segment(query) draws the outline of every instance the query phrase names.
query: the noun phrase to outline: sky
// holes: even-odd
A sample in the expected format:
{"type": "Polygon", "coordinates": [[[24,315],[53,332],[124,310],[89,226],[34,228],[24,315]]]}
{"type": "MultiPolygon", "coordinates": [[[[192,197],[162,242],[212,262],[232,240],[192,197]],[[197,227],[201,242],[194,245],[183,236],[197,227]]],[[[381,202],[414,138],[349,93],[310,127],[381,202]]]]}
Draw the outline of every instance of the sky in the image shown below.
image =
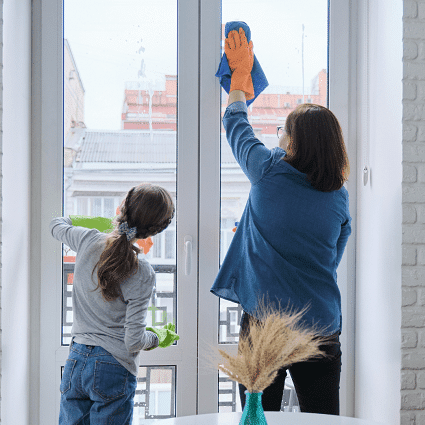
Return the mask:
{"type": "MultiPolygon", "coordinates": [[[[164,74],[177,74],[177,0],[64,0],[64,36],[69,42],[85,91],[85,123],[88,128],[100,130],[119,130],[125,82],[143,79],[160,80],[164,74]]],[[[271,85],[302,86],[302,26],[304,23],[304,78],[306,90],[310,87],[311,79],[322,69],[327,68],[327,0],[222,0],[222,23],[238,19],[244,21],[250,26],[255,53],[271,85]]]]}

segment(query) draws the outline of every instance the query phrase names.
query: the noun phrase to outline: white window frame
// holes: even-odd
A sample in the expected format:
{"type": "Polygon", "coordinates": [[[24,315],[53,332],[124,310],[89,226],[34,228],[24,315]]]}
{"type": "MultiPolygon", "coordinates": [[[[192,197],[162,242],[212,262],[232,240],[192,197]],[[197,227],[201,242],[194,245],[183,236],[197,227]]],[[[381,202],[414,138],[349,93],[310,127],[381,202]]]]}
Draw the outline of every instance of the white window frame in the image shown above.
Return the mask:
{"type": "MultiPolygon", "coordinates": [[[[197,348],[193,355],[191,366],[186,363],[177,368],[177,416],[218,412],[218,371],[209,371],[206,362],[209,346],[218,346],[218,298],[209,292],[219,267],[220,195],[219,139],[220,135],[220,86],[214,75],[220,61],[221,31],[220,0],[186,0],[179,2],[179,33],[179,56],[179,66],[200,71],[189,75],[179,71],[179,135],[190,134],[178,147],[179,162],[177,176],[178,187],[177,208],[185,206],[187,214],[179,216],[177,234],[177,262],[179,270],[184,270],[183,243],[185,235],[192,235],[193,247],[192,275],[179,278],[178,298],[198,306],[199,326],[196,316],[178,314],[180,340],[178,347],[152,351],[151,364],[144,361],[143,365],[175,364],[171,358],[183,361],[183,343],[197,348]],[[185,164],[197,164],[189,173],[181,166],[185,164]],[[192,195],[199,192],[199,201],[192,195]]],[[[60,368],[67,356],[67,347],[60,347],[62,261],[58,242],[51,237],[48,229],[51,218],[62,214],[63,156],[61,141],[63,136],[62,111],[63,104],[62,45],[62,2],[58,0],[33,0],[33,121],[33,158],[38,158],[40,167],[34,178],[38,181],[40,194],[38,201],[33,196],[34,226],[32,238],[39,241],[40,250],[31,257],[31,268],[37,271],[32,294],[34,301],[31,313],[32,354],[30,384],[32,423],[47,425],[58,423],[60,368]]],[[[338,280],[342,296],[343,320],[342,343],[343,359],[341,389],[341,415],[352,416],[354,412],[354,343],[356,199],[356,178],[355,37],[350,37],[356,22],[355,8],[348,0],[330,1],[329,106],[337,115],[344,133],[351,165],[351,176],[347,186],[350,196],[350,209],[353,219],[352,234],[338,271],[338,280]]],[[[236,344],[219,345],[230,352],[236,352],[236,344]]]]}
{"type": "MultiPolygon", "coordinates": [[[[217,69],[220,61],[221,31],[221,0],[201,1],[200,68],[200,141],[200,208],[199,239],[199,310],[205,320],[199,321],[199,334],[204,336],[202,342],[199,346],[199,370],[206,370],[205,360],[212,345],[235,355],[237,351],[237,344],[218,344],[218,298],[208,292],[218,271],[219,262],[220,200],[220,144],[216,142],[220,137],[220,84],[212,71],[217,69]],[[211,114],[212,109],[218,113],[211,114]]],[[[341,415],[354,416],[354,367],[355,255],[356,221],[356,149],[355,62],[356,46],[354,37],[346,30],[354,31],[356,14],[354,6],[350,6],[350,0],[329,0],[329,29],[329,108],[335,113],[341,124],[345,137],[351,168],[350,180],[346,185],[350,198],[350,211],[352,218],[352,234],[338,269],[338,282],[341,292],[343,321],[341,339],[343,358],[340,397],[341,415]]],[[[198,414],[217,412],[218,400],[218,381],[216,371],[198,376],[198,414]]]]}
{"type": "MultiPolygon", "coordinates": [[[[31,392],[32,424],[52,425],[57,423],[59,411],[61,367],[65,362],[69,349],[61,346],[61,298],[62,264],[60,244],[49,234],[49,225],[51,218],[62,215],[63,167],[63,124],[62,119],[63,101],[62,24],[63,9],[61,0],[35,0],[33,6],[33,120],[40,124],[34,133],[34,148],[39,154],[40,168],[39,173],[40,203],[34,207],[40,211],[40,223],[34,233],[35,239],[40,241],[40,254],[32,256],[32,267],[40,271],[40,281],[33,282],[40,289],[34,292],[38,296],[39,306],[38,313],[34,312],[31,327],[35,354],[39,368],[33,366],[30,380],[31,392]]],[[[198,192],[198,72],[184,73],[181,68],[196,70],[198,65],[198,0],[187,0],[178,3],[179,53],[178,68],[179,82],[178,86],[179,112],[178,140],[185,140],[178,144],[177,184],[178,188],[177,211],[184,211],[178,218],[177,241],[177,270],[184,271],[184,256],[178,254],[183,252],[184,237],[189,234],[192,238],[192,256],[197,259],[198,221],[198,206],[196,196],[198,192]]],[[[176,411],[179,416],[196,414],[196,383],[197,377],[196,358],[197,332],[197,309],[183,309],[183,303],[177,312],[178,332],[181,338],[178,344],[165,350],[156,350],[144,353],[142,366],[157,365],[176,365],[176,411]]],[[[197,262],[193,261],[190,276],[180,275],[176,298],[188,305],[197,306],[197,262]]]]}

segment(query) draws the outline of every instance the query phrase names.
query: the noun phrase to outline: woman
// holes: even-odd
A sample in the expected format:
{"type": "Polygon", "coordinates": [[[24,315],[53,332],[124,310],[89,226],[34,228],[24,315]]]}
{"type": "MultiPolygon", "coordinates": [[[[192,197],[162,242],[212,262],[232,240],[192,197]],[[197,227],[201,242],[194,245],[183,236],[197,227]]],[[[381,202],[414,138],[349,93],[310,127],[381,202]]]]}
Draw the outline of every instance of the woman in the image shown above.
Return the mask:
{"type": "MultiPolygon", "coordinates": [[[[341,330],[341,299],[336,272],[351,231],[348,192],[343,186],[349,174],[349,164],[339,123],[331,111],[319,105],[308,104],[300,105],[286,119],[284,136],[279,139],[279,147],[269,150],[256,137],[247,117],[246,98],[252,98],[254,93],[250,74],[253,62],[253,45],[248,43],[242,30],[230,32],[225,43],[225,51],[230,67],[233,72],[228,106],[222,121],[234,156],[251,183],[251,190],[242,218],[211,291],[218,296],[240,304],[244,311],[241,322],[240,337],[249,332],[249,318],[254,320],[259,298],[266,296],[269,302],[299,310],[308,305],[309,309],[303,317],[304,325],[321,330],[319,335],[328,336],[333,343],[320,346],[329,357],[291,365],[289,369],[296,389],[301,411],[314,413],[339,414],[339,387],[341,367],[341,355],[339,337],[341,330]]],[[[264,410],[280,410],[286,373],[286,369],[281,369],[274,383],[263,392],[262,401],[264,410]]],[[[239,385],[242,407],[245,403],[245,387],[239,385]]]]}

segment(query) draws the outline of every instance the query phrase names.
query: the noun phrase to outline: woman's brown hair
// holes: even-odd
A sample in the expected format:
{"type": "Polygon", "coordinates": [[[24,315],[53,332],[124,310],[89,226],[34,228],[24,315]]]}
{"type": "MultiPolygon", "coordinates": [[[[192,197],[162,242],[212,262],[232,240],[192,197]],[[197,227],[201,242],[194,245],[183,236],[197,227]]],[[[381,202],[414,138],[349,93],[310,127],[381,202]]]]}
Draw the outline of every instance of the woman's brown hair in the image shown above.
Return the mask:
{"type": "Polygon", "coordinates": [[[287,116],[285,127],[285,137],[288,142],[287,153],[284,160],[300,172],[307,174],[307,178],[314,188],[320,191],[328,192],[340,189],[348,178],[350,171],[349,162],[340,125],[333,113],[328,109],[320,105],[312,104],[301,104],[287,116]]]}
{"type": "Polygon", "coordinates": [[[162,187],[149,184],[141,184],[131,189],[120,207],[120,213],[113,221],[114,229],[108,236],[106,246],[93,270],[92,275],[97,266],[98,285],[96,289],[100,288],[103,297],[109,301],[115,300],[121,296],[121,284],[124,280],[137,272],[138,268],[138,260],[137,255],[142,251],[133,243],[138,239],[145,239],[161,232],[170,224],[174,215],[174,205],[170,194],[162,187]],[[127,241],[127,235],[119,233],[118,226],[126,221],[129,228],[137,227],[136,236],[132,239],[127,241]]]}

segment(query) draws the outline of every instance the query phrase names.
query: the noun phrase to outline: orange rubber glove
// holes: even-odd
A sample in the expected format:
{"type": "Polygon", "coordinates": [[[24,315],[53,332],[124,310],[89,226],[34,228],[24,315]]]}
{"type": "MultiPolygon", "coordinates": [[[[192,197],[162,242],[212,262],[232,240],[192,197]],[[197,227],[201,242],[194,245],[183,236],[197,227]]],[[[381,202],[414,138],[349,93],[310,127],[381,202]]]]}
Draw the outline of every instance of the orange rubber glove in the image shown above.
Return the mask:
{"type": "Polygon", "coordinates": [[[235,30],[228,32],[228,38],[225,39],[225,52],[229,66],[232,72],[230,91],[237,90],[241,90],[245,92],[245,95],[248,100],[254,98],[254,89],[251,74],[254,61],[253,44],[252,40],[248,43],[243,29],[239,27],[239,33],[235,30]]]}
{"type": "Polygon", "coordinates": [[[136,241],[136,242],[139,247],[139,248],[143,249],[144,254],[147,254],[153,245],[153,241],[152,241],[151,237],[149,237],[145,239],[140,239],[136,241]]]}

